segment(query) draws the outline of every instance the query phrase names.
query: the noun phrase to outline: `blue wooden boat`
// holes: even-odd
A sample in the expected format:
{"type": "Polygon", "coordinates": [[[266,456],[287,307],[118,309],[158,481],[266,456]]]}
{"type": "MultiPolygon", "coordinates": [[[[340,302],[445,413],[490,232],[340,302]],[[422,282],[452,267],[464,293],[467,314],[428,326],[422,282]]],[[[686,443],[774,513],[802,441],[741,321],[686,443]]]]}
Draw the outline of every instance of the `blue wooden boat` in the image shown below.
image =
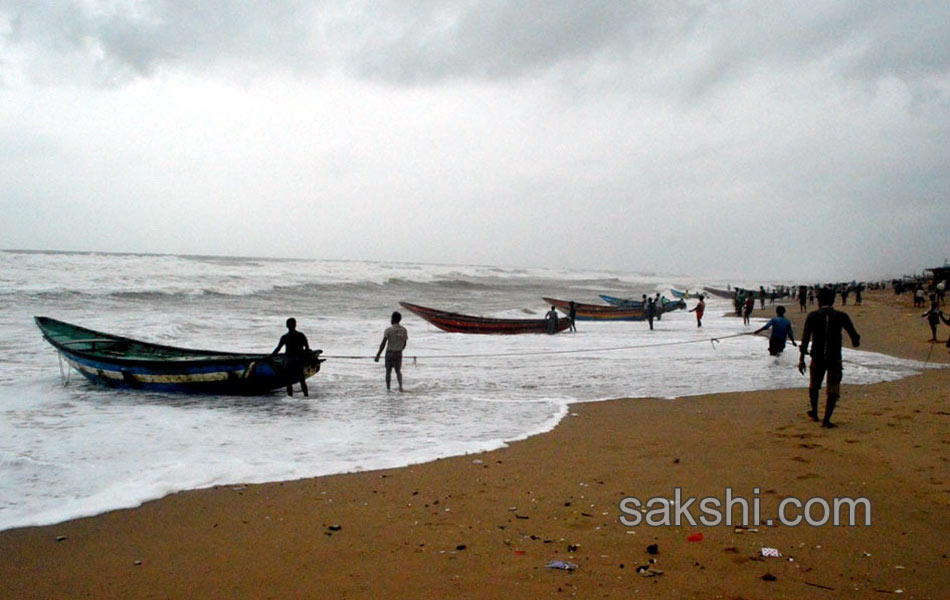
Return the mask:
{"type": "MultiPolygon", "coordinates": [[[[624,308],[643,309],[643,300],[638,300],[618,298],[607,295],[600,295],[600,298],[609,304],[624,308]]],[[[663,313],[686,308],[686,304],[684,300],[671,300],[665,297],[660,297],[659,311],[663,313]]]]}
{"type": "Polygon", "coordinates": [[[671,288],[671,294],[676,298],[681,299],[688,299],[691,295],[694,296],[697,294],[691,294],[687,291],[683,291],[671,288]]]}
{"type": "MultiPolygon", "coordinates": [[[[35,321],[46,341],[50,343],[67,363],[92,382],[112,387],[160,391],[236,395],[256,395],[283,388],[299,381],[299,372],[295,373],[288,367],[286,355],[248,354],[179,348],[130,339],[81,327],[46,317],[35,317],[35,321]]],[[[322,350],[313,350],[306,355],[301,366],[304,376],[308,378],[317,373],[324,359],[319,358],[322,350]]]]}
{"type": "Polygon", "coordinates": [[[614,297],[602,294],[599,297],[610,305],[628,308],[636,308],[641,309],[645,306],[642,300],[627,299],[614,297]]]}
{"type": "Polygon", "coordinates": [[[663,312],[670,312],[682,309],[686,309],[686,301],[682,299],[672,300],[662,297],[661,300],[661,307],[663,312]]]}
{"type": "MultiPolygon", "coordinates": [[[[629,308],[606,305],[597,305],[581,303],[575,303],[576,320],[615,321],[640,321],[647,319],[644,308],[629,308]]],[[[546,297],[542,299],[549,305],[554,306],[566,315],[570,314],[570,301],[548,298],[546,297]]]]}

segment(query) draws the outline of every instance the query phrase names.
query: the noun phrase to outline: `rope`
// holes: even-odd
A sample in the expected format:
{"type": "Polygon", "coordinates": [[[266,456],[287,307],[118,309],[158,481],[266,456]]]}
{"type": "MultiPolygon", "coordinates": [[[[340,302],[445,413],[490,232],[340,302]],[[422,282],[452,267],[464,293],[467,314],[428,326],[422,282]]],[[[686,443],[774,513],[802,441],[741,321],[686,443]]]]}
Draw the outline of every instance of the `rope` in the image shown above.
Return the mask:
{"type": "MultiPolygon", "coordinates": [[[[412,358],[414,362],[418,359],[443,359],[513,357],[570,354],[576,354],[650,348],[669,346],[684,345],[711,342],[714,348],[721,340],[743,336],[752,334],[750,331],[716,338],[696,340],[635,345],[587,349],[558,350],[529,352],[490,353],[478,354],[416,355],[410,355],[405,358],[412,358]]],[[[324,354],[323,357],[341,360],[373,360],[376,356],[328,355],[324,354]]]]}

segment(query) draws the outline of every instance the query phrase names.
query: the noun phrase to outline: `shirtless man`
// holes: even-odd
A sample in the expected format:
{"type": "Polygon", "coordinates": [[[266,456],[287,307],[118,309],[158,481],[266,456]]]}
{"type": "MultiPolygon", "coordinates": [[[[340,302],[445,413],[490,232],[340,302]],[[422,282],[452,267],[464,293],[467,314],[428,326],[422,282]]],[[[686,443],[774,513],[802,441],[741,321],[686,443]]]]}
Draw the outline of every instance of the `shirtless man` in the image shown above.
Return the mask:
{"type": "MultiPolygon", "coordinates": [[[[282,348],[286,348],[285,352],[287,357],[287,368],[293,374],[296,381],[298,381],[303,395],[308,397],[308,390],[303,369],[303,360],[306,352],[310,350],[307,338],[304,334],[296,330],[296,320],[292,317],[287,319],[286,324],[288,332],[281,337],[278,345],[271,355],[277,355],[282,348]]],[[[288,396],[293,396],[293,384],[289,383],[286,388],[288,396]]]]}

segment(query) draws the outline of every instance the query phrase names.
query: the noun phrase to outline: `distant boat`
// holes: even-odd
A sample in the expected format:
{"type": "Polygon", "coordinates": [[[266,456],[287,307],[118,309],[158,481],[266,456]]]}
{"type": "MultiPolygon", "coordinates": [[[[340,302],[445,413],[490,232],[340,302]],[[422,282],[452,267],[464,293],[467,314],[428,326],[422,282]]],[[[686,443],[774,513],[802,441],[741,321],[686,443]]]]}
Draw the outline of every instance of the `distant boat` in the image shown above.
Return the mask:
{"type": "Polygon", "coordinates": [[[628,308],[641,308],[642,310],[644,304],[642,300],[628,299],[614,297],[607,295],[600,295],[599,297],[610,305],[628,308]]]}
{"type": "MultiPolygon", "coordinates": [[[[112,387],[160,391],[237,395],[256,395],[282,388],[299,380],[299,376],[288,369],[286,355],[246,354],[179,348],[130,339],[81,327],[46,317],[35,317],[35,321],[47,342],[57,349],[65,361],[92,382],[112,387]]],[[[304,376],[308,378],[317,373],[324,359],[319,358],[322,350],[313,350],[307,354],[302,366],[304,376]]]]}
{"type": "MultiPolygon", "coordinates": [[[[642,308],[629,308],[606,305],[599,305],[580,303],[575,303],[576,317],[577,320],[623,320],[638,321],[646,319],[646,311],[642,308]]],[[[543,298],[548,305],[552,305],[565,314],[569,314],[570,306],[570,301],[547,298],[543,298]]]]}
{"type": "MultiPolygon", "coordinates": [[[[617,298],[607,295],[600,295],[600,298],[611,305],[624,308],[639,309],[643,309],[643,300],[638,300],[617,298]]],[[[686,308],[686,303],[682,300],[670,300],[665,297],[661,297],[659,307],[662,312],[669,312],[680,309],[686,308]]]]}
{"type": "MultiPolygon", "coordinates": [[[[400,301],[400,305],[443,331],[455,333],[507,335],[520,334],[546,334],[548,330],[548,324],[546,319],[518,319],[496,318],[474,316],[425,307],[400,301]]],[[[557,323],[556,332],[564,331],[570,327],[570,319],[560,318],[557,323]]]]}
{"type": "Polygon", "coordinates": [[[687,299],[690,295],[688,291],[683,291],[671,288],[671,294],[675,297],[679,299],[687,299]]]}
{"type": "Polygon", "coordinates": [[[703,289],[708,293],[715,296],[726,299],[734,299],[736,294],[736,290],[724,290],[712,287],[707,286],[703,289]]]}

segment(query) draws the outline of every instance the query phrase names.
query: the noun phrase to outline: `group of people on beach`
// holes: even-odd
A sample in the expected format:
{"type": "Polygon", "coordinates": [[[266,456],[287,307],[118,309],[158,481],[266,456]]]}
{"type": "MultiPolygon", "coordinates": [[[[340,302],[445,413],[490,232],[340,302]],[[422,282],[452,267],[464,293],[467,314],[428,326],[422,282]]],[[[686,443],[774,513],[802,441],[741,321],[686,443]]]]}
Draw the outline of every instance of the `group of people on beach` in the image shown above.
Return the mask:
{"type": "MultiPolygon", "coordinates": [[[[769,331],[769,354],[776,357],[784,351],[787,341],[799,348],[798,371],[804,375],[808,371],[810,375],[808,393],[810,407],[806,416],[828,428],[835,426],[831,419],[840,396],[840,386],[842,378],[842,352],[843,334],[847,334],[854,348],[860,347],[860,337],[848,315],[833,308],[836,296],[842,292],[829,286],[816,288],[801,285],[795,294],[802,308],[816,300],[819,307],[808,314],[805,320],[800,345],[795,341],[791,323],[785,316],[785,306],[777,306],[775,316],[752,334],[769,331]],[[827,391],[823,417],[819,419],[818,407],[820,392],[823,382],[827,391]],[[810,361],[806,366],[806,356],[810,356],[810,361]]],[[[408,342],[408,332],[401,324],[402,315],[397,311],[392,313],[390,326],[385,330],[375,358],[377,363],[385,350],[386,388],[391,390],[391,375],[395,371],[399,392],[403,391],[401,366],[403,352],[408,342]]],[[[288,331],[281,337],[273,355],[286,348],[288,368],[300,371],[299,383],[302,393],[307,397],[308,391],[301,365],[303,357],[310,349],[306,336],[296,329],[296,319],[288,318],[286,324],[288,331]]],[[[941,311],[942,298],[933,293],[930,308],[923,316],[927,318],[933,334],[932,341],[936,341],[936,327],[941,320],[950,326],[950,316],[941,311]]],[[[748,322],[757,295],[749,293],[742,298],[744,323],[748,322]]],[[[689,311],[696,313],[697,326],[701,327],[705,305],[704,298],[700,294],[697,305],[689,311]]],[[[650,302],[651,298],[644,304],[648,317],[659,317],[655,302],[650,302]]],[[[558,318],[553,306],[546,318],[558,318]]],[[[292,385],[287,385],[288,396],[293,394],[292,385]]],[[[946,343],[950,349],[950,338],[946,343]]],[[[858,292],[856,302],[861,298],[858,292]]]]}

